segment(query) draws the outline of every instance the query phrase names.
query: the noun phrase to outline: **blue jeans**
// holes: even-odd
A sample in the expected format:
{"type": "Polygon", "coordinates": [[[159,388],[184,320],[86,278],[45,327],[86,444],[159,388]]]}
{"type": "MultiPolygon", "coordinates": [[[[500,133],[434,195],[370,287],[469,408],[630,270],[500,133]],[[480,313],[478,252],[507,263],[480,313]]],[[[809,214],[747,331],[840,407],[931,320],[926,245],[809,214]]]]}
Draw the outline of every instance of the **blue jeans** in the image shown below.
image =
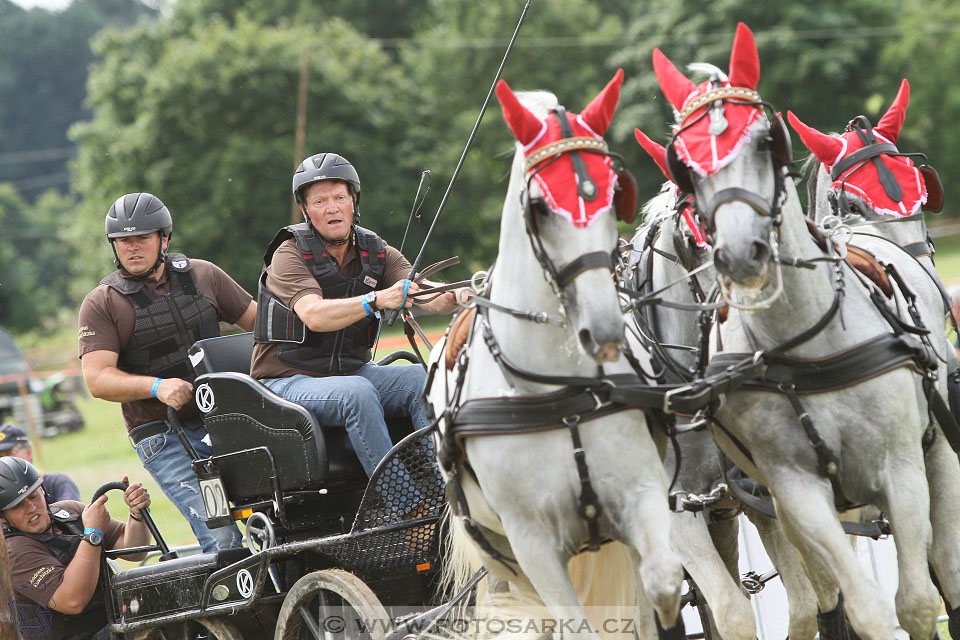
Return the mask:
{"type": "MultiPolygon", "coordinates": [[[[343,426],[368,477],[372,475],[378,464],[393,446],[385,418],[409,417],[415,430],[429,426],[420,397],[426,378],[426,371],[420,365],[401,365],[379,366],[369,361],[352,374],[319,378],[305,375],[260,380],[273,392],[308,409],[322,426],[343,426]]],[[[396,481],[391,491],[382,492],[381,497],[389,508],[406,513],[423,501],[421,495],[405,467],[398,460],[394,470],[396,481]],[[404,491],[395,491],[401,487],[409,488],[404,491]]]]}
{"type": "Polygon", "coordinates": [[[420,397],[426,378],[426,371],[419,365],[401,365],[379,366],[369,361],[351,375],[320,377],[301,375],[260,380],[273,392],[308,409],[323,426],[343,426],[368,477],[393,446],[385,418],[409,417],[416,431],[429,425],[420,397]]]}
{"type": "MultiPolygon", "coordinates": [[[[135,447],[144,467],[159,485],[164,493],[187,520],[204,552],[241,546],[242,538],[236,525],[210,529],[206,526],[206,511],[200,492],[198,479],[191,466],[192,461],[176,434],[168,427],[167,432],[146,438],[137,443],[135,447]]],[[[211,447],[200,440],[207,434],[203,428],[195,430],[183,428],[184,432],[200,457],[209,457],[213,455],[211,447]]]]}

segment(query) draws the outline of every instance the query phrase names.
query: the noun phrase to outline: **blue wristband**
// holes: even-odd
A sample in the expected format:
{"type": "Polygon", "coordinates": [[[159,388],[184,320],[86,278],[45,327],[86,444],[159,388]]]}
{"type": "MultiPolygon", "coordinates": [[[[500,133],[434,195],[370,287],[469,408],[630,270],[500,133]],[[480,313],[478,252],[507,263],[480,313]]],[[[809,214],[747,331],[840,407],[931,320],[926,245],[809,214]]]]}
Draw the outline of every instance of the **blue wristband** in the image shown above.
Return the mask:
{"type": "Polygon", "coordinates": [[[158,398],[157,392],[159,386],[163,379],[158,377],[155,380],[152,385],[151,394],[153,398],[158,398]]]}
{"type": "Polygon", "coordinates": [[[406,304],[408,291],[412,281],[406,278],[403,282],[403,298],[398,310],[401,311],[404,309],[406,304]]]}
{"type": "Polygon", "coordinates": [[[88,527],[85,527],[83,531],[83,535],[87,535],[87,534],[95,532],[98,533],[102,536],[105,534],[101,531],[97,529],[88,527]]]}
{"type": "Polygon", "coordinates": [[[369,305],[366,300],[362,295],[361,297],[361,303],[363,307],[364,310],[368,316],[374,314],[373,310],[369,305]]]}

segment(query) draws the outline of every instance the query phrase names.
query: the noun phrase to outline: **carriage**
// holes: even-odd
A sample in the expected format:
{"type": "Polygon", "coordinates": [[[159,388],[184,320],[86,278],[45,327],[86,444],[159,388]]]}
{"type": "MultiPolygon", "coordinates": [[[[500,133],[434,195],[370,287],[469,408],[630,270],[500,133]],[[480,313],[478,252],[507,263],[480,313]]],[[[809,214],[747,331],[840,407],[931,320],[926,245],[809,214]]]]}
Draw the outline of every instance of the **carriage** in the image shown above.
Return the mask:
{"type": "MultiPolygon", "coordinates": [[[[432,437],[426,432],[411,433],[411,424],[389,424],[396,445],[377,468],[369,483],[343,429],[321,428],[309,411],[274,394],[247,374],[254,339],[248,333],[201,340],[191,348],[191,360],[199,374],[194,392],[216,455],[194,461],[211,527],[233,525],[235,520],[244,520],[246,547],[179,557],[167,547],[152,521],[148,521],[161,553],[161,561],[116,572],[105,561],[102,576],[108,588],[107,607],[113,636],[143,640],[165,638],[314,638],[324,636],[399,638],[428,624],[450,605],[438,606],[441,513],[444,485],[436,467],[432,437]],[[400,475],[412,479],[412,486],[397,479],[400,475]],[[403,508],[416,496],[413,508],[403,508]]],[[[108,551],[108,557],[136,554],[145,548],[108,551]]],[[[399,351],[380,361],[384,364],[413,355],[399,351]]]]}

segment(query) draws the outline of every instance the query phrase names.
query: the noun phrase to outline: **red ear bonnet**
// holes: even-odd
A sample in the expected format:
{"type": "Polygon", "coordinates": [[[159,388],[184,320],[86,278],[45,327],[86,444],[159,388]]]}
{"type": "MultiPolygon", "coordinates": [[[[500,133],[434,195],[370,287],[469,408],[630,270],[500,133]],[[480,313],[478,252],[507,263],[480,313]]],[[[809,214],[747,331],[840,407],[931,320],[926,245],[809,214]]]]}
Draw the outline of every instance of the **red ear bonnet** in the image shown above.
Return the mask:
{"type": "MultiPolygon", "coordinates": [[[[881,183],[876,165],[873,160],[851,166],[833,181],[831,187],[837,191],[842,189],[850,195],[861,199],[877,214],[895,216],[907,216],[916,213],[928,199],[927,186],[923,176],[908,157],[884,154],[876,157],[893,175],[902,190],[901,200],[895,201],[889,196],[881,183]]],[[[841,160],[862,149],[864,145],[856,131],[846,131],[840,136],[828,136],[804,124],[792,113],[788,113],[789,120],[803,142],[829,171],[841,160]]],[[[878,142],[895,143],[901,131],[909,98],[909,84],[904,79],[896,99],[873,130],[878,142]]]]}
{"type": "MultiPolygon", "coordinates": [[[[570,136],[564,134],[557,116],[565,118],[572,137],[600,140],[610,125],[618,102],[624,74],[621,68],[580,114],[557,111],[549,112],[542,120],[523,104],[503,80],[496,85],[496,92],[509,128],[521,145],[528,161],[538,151],[570,136]]],[[[578,152],[595,187],[593,194],[580,193],[571,153],[562,153],[558,156],[548,156],[527,169],[535,172],[533,177],[550,209],[568,220],[577,227],[588,227],[600,214],[612,210],[617,179],[610,157],[584,149],[578,152]]]]}
{"type": "Polygon", "coordinates": [[[751,129],[758,120],[765,118],[762,108],[755,104],[748,104],[759,100],[754,92],[760,77],[759,57],[752,32],[745,24],[739,23],[731,52],[728,79],[717,73],[709,80],[697,86],[682,74],[658,48],[653,51],[653,66],[663,93],[677,112],[681,112],[682,122],[677,122],[673,130],[679,131],[673,143],[677,157],[698,175],[705,176],[713,174],[733,160],[741,147],[751,140],[751,129]],[[711,118],[705,112],[717,101],[703,97],[709,92],[718,89],[729,89],[733,95],[723,96],[722,119],[727,123],[718,131],[712,131],[711,118]],[[682,112],[689,103],[697,107],[689,112],[682,112]]]}
{"type": "Polygon", "coordinates": [[[906,111],[909,102],[910,92],[909,84],[907,80],[903,79],[897,95],[894,101],[885,114],[874,128],[875,133],[879,134],[886,138],[891,142],[895,143],[900,134],[905,119],[906,111]]]}
{"type": "Polygon", "coordinates": [[[598,95],[585,107],[580,116],[584,123],[600,137],[606,132],[610,125],[619,100],[620,92],[624,76],[622,69],[618,69],[615,75],[598,95]]]}
{"type": "Polygon", "coordinates": [[[653,64],[656,76],[664,95],[675,109],[679,111],[689,98],[697,93],[697,86],[682,74],[659,49],[655,48],[653,52],[653,64]]]}
{"type": "Polygon", "coordinates": [[[732,85],[756,90],[760,76],[760,69],[758,52],[752,32],[744,23],[739,22],[731,53],[729,67],[729,80],[732,85]]]}
{"type": "Polygon", "coordinates": [[[501,105],[504,117],[511,131],[519,142],[525,146],[538,136],[544,127],[544,123],[519,102],[516,96],[505,81],[501,79],[496,86],[496,94],[501,105]]]}
{"type": "Polygon", "coordinates": [[[830,167],[838,161],[845,146],[844,142],[841,138],[824,134],[802,122],[792,111],[788,111],[788,119],[792,127],[798,134],[805,146],[824,164],[830,167]]]}
{"type": "Polygon", "coordinates": [[[667,179],[672,181],[672,177],[670,174],[667,163],[665,147],[654,141],[647,136],[639,129],[635,128],[634,132],[636,140],[645,151],[650,155],[667,179]]]}

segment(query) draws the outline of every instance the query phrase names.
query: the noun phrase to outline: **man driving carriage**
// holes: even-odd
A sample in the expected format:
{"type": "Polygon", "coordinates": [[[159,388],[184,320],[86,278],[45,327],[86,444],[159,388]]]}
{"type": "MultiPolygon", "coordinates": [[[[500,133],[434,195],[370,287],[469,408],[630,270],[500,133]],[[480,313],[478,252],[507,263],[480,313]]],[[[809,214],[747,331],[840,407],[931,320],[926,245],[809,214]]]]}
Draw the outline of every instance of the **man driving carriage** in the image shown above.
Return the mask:
{"type": "MultiPolygon", "coordinates": [[[[421,365],[379,366],[371,361],[371,347],[379,325],[380,310],[411,308],[418,284],[406,279],[412,267],[399,251],[386,243],[375,233],[356,224],[359,217],[360,179],[351,162],[334,153],[320,153],[303,160],[293,175],[292,191],[305,222],[282,228],[266,250],[264,271],[261,277],[251,374],[276,393],[309,409],[323,425],[344,426],[368,477],[393,445],[384,417],[408,417],[417,430],[429,425],[419,398],[426,376],[421,365]]],[[[417,305],[435,313],[451,313],[468,294],[463,288],[417,305]]]]}
{"type": "Polygon", "coordinates": [[[200,457],[212,456],[193,398],[194,373],[186,351],[196,340],[220,335],[219,321],[235,324],[252,331],[257,303],[227,274],[213,263],[167,252],[173,226],[170,210],[156,197],[148,193],[132,193],[119,197],[108,211],[105,222],[106,234],[115,254],[117,269],[84,299],[79,314],[79,352],[84,380],[93,396],[119,403],[130,439],[146,469],[188,521],[204,552],[241,545],[240,531],[234,526],[209,529],[205,521],[205,510],[191,458],[167,422],[167,406],[179,411],[185,434],[200,457]]]}
{"type": "MultiPolygon", "coordinates": [[[[17,627],[23,637],[47,640],[105,640],[109,637],[103,587],[99,581],[101,549],[125,548],[148,545],[152,536],[140,516],[142,509],[150,506],[148,491],[139,483],[129,484],[122,497],[130,512],[126,523],[111,518],[106,508],[107,495],[101,496],[89,506],[75,500],[49,503],[43,487],[43,477],[31,463],[17,457],[5,457],[0,460],[0,517],[10,561],[10,571],[14,595],[17,627]]],[[[128,559],[137,560],[143,558],[132,555],[128,559]]]]}

